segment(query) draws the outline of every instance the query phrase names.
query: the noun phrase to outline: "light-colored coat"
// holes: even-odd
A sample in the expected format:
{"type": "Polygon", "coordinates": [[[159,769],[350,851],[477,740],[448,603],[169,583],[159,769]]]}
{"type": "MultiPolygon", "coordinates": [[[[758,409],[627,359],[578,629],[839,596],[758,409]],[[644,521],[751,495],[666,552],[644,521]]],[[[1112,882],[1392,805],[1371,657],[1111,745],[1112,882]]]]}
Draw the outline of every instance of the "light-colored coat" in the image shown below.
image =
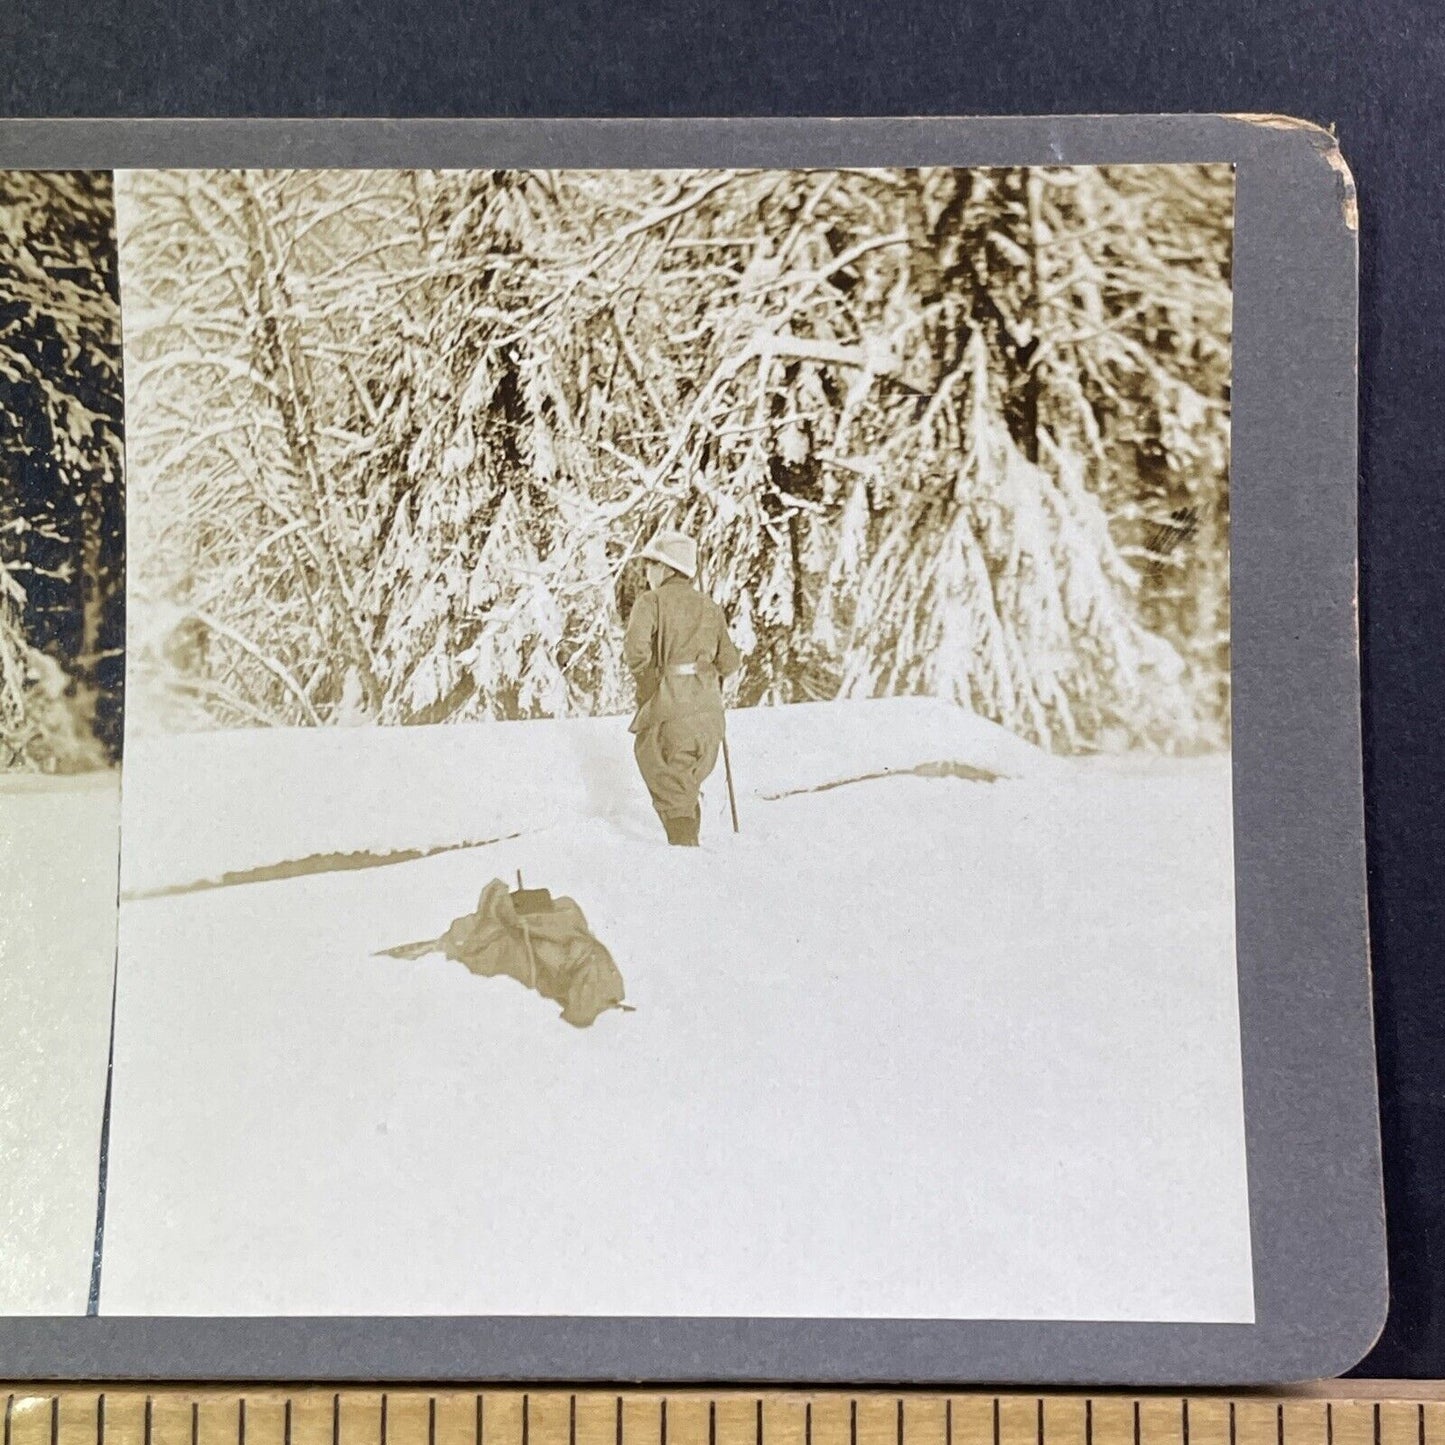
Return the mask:
{"type": "Polygon", "coordinates": [[[719,681],[739,669],[741,659],[729,636],[721,608],[680,574],[673,574],[658,587],[641,593],[633,607],[624,638],[624,660],[638,688],[639,706],[629,729],[633,734],[699,714],[715,714],[720,724],[723,708],[719,681]],[[677,675],[668,670],[683,664],[697,667],[696,675],[677,675]]]}

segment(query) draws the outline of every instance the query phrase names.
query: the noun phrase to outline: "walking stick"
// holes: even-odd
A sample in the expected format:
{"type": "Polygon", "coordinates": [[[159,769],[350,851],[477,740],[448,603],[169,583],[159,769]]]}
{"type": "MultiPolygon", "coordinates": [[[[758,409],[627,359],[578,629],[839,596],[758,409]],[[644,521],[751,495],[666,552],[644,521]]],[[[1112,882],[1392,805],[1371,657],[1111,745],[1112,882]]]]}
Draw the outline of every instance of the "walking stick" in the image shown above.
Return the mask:
{"type": "MultiPolygon", "coordinates": [[[[721,746],[733,832],[737,835],[740,831],[730,754],[726,734],[726,705],[724,701],[723,726],[721,746]]],[[[722,680],[719,676],[719,689],[721,694],[722,680]]]]}
{"type": "Polygon", "coordinates": [[[735,834],[739,833],[739,823],[730,758],[724,723],[724,730],[722,740],[722,750],[732,825],[735,834]]]}

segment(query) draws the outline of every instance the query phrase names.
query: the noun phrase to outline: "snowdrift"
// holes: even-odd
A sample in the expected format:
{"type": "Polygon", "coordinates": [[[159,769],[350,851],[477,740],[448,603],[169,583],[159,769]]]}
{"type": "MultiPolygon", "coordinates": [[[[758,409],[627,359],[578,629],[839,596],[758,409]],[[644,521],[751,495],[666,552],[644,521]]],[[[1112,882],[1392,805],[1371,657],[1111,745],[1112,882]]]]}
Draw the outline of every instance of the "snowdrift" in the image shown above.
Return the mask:
{"type": "MultiPolygon", "coordinates": [[[[625,717],[385,728],[253,729],[128,740],[124,771],[122,890],[131,895],[163,891],[288,862],[332,855],[425,852],[510,837],[578,818],[614,817],[646,806],[645,794],[636,773],[625,717]]],[[[743,709],[729,713],[728,729],[740,803],[938,764],[955,764],[1000,778],[1035,773],[1053,760],[1011,733],[955,705],[924,697],[743,709]]],[[[713,800],[722,793],[722,765],[708,789],[713,800]]]]}
{"type": "Polygon", "coordinates": [[[114,772],[68,775],[0,774],[0,1015],[7,1023],[0,1063],[0,1314],[71,1315],[85,1311],[95,1235],[97,1165],[106,1082],[116,950],[116,877],[120,813],[118,778],[114,772]]]}
{"type": "MultiPolygon", "coordinates": [[[[418,731],[277,739],[303,802],[316,796],[303,745],[385,748],[393,764],[370,789],[362,750],[336,782],[337,811],[287,807],[312,833],[197,834],[191,867],[222,843],[291,849],[462,824],[503,825],[493,752],[535,747],[542,784],[599,805],[615,784],[620,810],[371,872],[336,870],[127,903],[121,915],[102,1315],[681,1315],[696,1307],[699,1278],[716,1315],[1248,1321],[1253,1313],[1234,951],[1229,759],[1139,761],[1126,768],[1062,758],[1035,777],[991,783],[903,775],[741,805],[743,833],[730,834],[721,780],[709,785],[702,851],[667,848],[613,723],[441,729],[438,741],[472,772],[446,776],[418,731]],[[479,977],[443,953],[401,949],[442,933],[492,879],[517,873],[578,903],[624,977],[630,1013],[611,1009],[582,1031],[516,977],[479,977]],[[592,794],[582,793],[581,762],[602,746],[592,794]],[[368,812],[382,789],[396,816],[368,812]]],[[[1017,752],[966,716],[863,703],[865,752],[850,757],[855,725],[803,707],[736,718],[736,763],[750,790],[927,757],[944,740],[1005,765],[1017,752]]],[[[231,779],[257,827],[274,828],[260,772],[231,779]]]]}

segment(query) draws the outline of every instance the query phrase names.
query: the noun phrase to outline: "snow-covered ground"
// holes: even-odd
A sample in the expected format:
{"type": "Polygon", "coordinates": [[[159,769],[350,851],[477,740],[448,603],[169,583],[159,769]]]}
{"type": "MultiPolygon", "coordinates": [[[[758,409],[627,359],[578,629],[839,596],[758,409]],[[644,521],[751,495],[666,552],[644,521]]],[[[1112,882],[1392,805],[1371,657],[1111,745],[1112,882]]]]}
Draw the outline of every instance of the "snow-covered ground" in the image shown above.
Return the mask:
{"type": "Polygon", "coordinates": [[[1253,1317],[1234,973],[1229,762],[1059,763],[945,704],[902,701],[759,710],[729,715],[744,831],[730,833],[720,771],[708,787],[703,850],[666,849],[633,769],[624,720],[370,731],[224,734],[131,747],[125,787],[125,887],[141,895],[291,858],[505,840],[413,861],[133,899],[124,903],[102,1313],[821,1315],[1243,1321],[1253,1317]],[[436,955],[405,963],[378,951],[440,933],[492,877],[574,896],[620,965],[635,1012],[611,1012],[582,1032],[559,1021],[557,1006],[506,978],[482,979],[436,955]],[[903,771],[941,761],[1004,774],[993,784],[903,771]],[[797,792],[892,769],[892,776],[797,792]]]}
{"type": "Polygon", "coordinates": [[[73,1314],[85,1311],[95,1230],[99,1147],[108,1051],[115,944],[119,790],[113,774],[68,778],[0,775],[0,1053],[0,1314],[73,1314]]]}
{"type": "MultiPolygon", "coordinates": [[[[127,893],[149,892],[293,859],[359,851],[388,852],[488,841],[586,816],[612,818],[636,804],[640,795],[625,719],[607,718],[374,729],[248,730],[127,739],[123,887],[127,893]]],[[[861,774],[959,758],[1006,776],[1046,766],[1049,760],[1007,731],[948,704],[921,697],[737,711],[729,714],[728,730],[740,792],[758,796],[838,782],[861,774]]],[[[720,770],[711,797],[718,809],[725,807],[720,770]]]]}

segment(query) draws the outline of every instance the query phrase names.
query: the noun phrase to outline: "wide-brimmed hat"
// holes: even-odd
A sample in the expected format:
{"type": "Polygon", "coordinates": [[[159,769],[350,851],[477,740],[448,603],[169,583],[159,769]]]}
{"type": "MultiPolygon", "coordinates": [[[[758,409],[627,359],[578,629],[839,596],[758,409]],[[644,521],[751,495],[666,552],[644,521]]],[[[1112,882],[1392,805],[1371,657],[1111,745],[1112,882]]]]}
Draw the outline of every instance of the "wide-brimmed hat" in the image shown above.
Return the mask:
{"type": "Polygon", "coordinates": [[[697,545],[693,539],[682,532],[664,529],[659,531],[639,554],[644,560],[655,561],[672,568],[688,578],[694,578],[697,568],[697,545]]]}

